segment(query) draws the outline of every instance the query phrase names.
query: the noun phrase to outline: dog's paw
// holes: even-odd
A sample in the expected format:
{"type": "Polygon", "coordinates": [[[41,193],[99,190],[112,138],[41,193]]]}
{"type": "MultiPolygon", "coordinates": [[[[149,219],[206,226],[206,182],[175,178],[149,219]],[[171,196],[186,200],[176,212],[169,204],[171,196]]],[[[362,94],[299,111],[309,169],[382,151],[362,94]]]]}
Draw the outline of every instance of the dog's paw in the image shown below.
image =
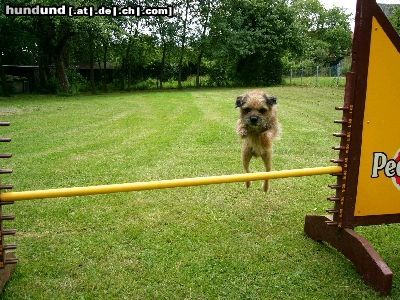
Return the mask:
{"type": "Polygon", "coordinates": [[[268,192],[269,188],[269,183],[267,180],[263,182],[263,190],[264,192],[268,192]]]}
{"type": "Polygon", "coordinates": [[[245,182],[245,185],[247,189],[250,187],[251,183],[250,180],[249,182],[245,182]]]}
{"type": "Polygon", "coordinates": [[[243,123],[241,119],[239,119],[237,123],[236,130],[237,134],[241,137],[246,137],[248,133],[246,127],[243,123]]]}

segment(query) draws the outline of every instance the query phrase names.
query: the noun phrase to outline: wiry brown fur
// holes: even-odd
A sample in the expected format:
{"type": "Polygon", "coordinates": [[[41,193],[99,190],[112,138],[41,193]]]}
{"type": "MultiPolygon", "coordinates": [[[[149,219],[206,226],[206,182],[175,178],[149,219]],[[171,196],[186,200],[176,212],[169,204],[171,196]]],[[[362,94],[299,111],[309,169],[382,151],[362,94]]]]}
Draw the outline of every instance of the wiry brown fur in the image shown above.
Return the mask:
{"type": "MultiPolygon", "coordinates": [[[[260,90],[256,90],[240,96],[236,99],[236,106],[240,108],[240,117],[237,123],[237,132],[242,139],[242,158],[244,170],[248,173],[250,172],[249,165],[251,158],[260,156],[264,163],[266,171],[270,171],[272,166],[272,153],[273,141],[279,137],[280,133],[280,125],[277,117],[276,98],[267,94],[260,90]]],[[[263,189],[266,193],[269,188],[268,180],[265,180],[263,185],[263,189]]],[[[246,182],[246,187],[250,187],[250,182],[246,182]]]]}

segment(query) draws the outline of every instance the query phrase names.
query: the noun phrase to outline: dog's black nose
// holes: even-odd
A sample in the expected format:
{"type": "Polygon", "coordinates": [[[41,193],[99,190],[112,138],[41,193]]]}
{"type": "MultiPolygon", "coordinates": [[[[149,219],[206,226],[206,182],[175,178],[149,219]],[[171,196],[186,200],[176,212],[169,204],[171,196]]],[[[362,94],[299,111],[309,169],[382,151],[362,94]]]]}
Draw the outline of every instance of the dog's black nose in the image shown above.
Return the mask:
{"type": "Polygon", "coordinates": [[[253,124],[257,124],[258,120],[258,117],[256,116],[251,116],[250,118],[250,122],[253,124]]]}

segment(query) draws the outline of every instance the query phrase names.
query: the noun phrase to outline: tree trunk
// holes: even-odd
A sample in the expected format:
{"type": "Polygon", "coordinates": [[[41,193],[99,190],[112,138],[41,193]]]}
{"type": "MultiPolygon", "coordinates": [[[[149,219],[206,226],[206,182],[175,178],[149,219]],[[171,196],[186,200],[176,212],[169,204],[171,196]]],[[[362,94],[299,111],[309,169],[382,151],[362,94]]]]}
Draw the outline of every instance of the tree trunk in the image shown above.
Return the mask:
{"type": "Polygon", "coordinates": [[[166,56],[166,44],[167,43],[163,42],[162,55],[162,59],[160,69],[159,80],[160,84],[159,88],[161,89],[163,88],[164,72],[166,56]]]}
{"type": "Polygon", "coordinates": [[[108,44],[105,42],[103,45],[104,49],[103,56],[103,74],[102,74],[103,90],[105,92],[107,92],[107,67],[107,56],[108,44]]]}
{"type": "Polygon", "coordinates": [[[49,78],[51,77],[50,73],[50,69],[49,67],[51,59],[50,60],[51,47],[46,43],[43,41],[39,41],[38,45],[39,57],[39,90],[43,91],[48,92],[49,84],[49,78]]]}
{"type": "Polygon", "coordinates": [[[49,79],[51,78],[50,69],[49,67],[51,63],[55,51],[52,42],[54,38],[54,28],[51,23],[49,17],[42,17],[40,18],[36,18],[35,21],[34,33],[36,35],[38,42],[38,48],[39,80],[39,90],[46,93],[53,92],[49,90],[49,79]]]}
{"type": "Polygon", "coordinates": [[[67,44],[68,40],[73,36],[73,32],[68,32],[63,35],[63,36],[58,42],[54,52],[55,64],[56,70],[56,74],[60,87],[61,91],[67,93],[70,91],[70,86],[68,78],[66,73],[65,62],[65,56],[67,44]]]}
{"type": "Polygon", "coordinates": [[[2,64],[2,55],[0,51],[0,77],[2,89],[2,96],[9,97],[7,96],[11,96],[10,95],[8,87],[6,80],[6,78],[4,68],[2,64]]]}
{"type": "Polygon", "coordinates": [[[128,85],[127,84],[127,89],[130,90],[131,78],[131,64],[130,55],[132,40],[131,36],[128,41],[127,50],[126,48],[125,63],[125,72],[127,77],[127,81],[128,85]]]}
{"type": "Polygon", "coordinates": [[[65,44],[59,49],[58,48],[55,54],[55,61],[56,73],[60,88],[62,92],[68,93],[70,89],[70,86],[68,78],[66,73],[64,60],[65,44]]]}
{"type": "Polygon", "coordinates": [[[201,62],[203,54],[203,50],[201,49],[197,59],[196,74],[196,88],[199,88],[200,86],[200,74],[201,62]]]}
{"type": "Polygon", "coordinates": [[[91,93],[94,94],[96,93],[95,77],[94,70],[95,59],[94,58],[94,40],[93,33],[91,30],[89,33],[89,56],[90,74],[90,79],[91,93]]]}
{"type": "Polygon", "coordinates": [[[182,87],[182,69],[183,59],[185,47],[186,38],[187,20],[189,7],[190,1],[188,0],[186,0],[185,19],[184,18],[183,28],[183,32],[181,40],[181,47],[180,52],[179,63],[178,70],[179,68],[178,81],[178,88],[181,89],[182,87]]]}
{"type": "Polygon", "coordinates": [[[103,72],[101,62],[101,57],[99,56],[98,55],[97,62],[99,70],[100,80],[102,84],[103,72]]]}
{"type": "Polygon", "coordinates": [[[211,0],[208,0],[207,3],[207,11],[205,21],[203,27],[200,43],[199,50],[198,59],[197,57],[196,76],[196,87],[199,88],[200,86],[200,74],[202,57],[204,53],[204,41],[206,34],[207,27],[208,25],[208,21],[210,13],[211,4],[211,0]]]}

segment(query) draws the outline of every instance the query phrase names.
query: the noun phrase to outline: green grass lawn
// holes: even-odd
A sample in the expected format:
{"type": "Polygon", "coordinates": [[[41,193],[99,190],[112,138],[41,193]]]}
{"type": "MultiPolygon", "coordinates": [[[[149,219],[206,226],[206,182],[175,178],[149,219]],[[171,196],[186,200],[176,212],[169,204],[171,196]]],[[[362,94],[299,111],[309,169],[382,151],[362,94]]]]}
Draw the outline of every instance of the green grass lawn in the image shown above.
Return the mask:
{"type": "MultiPolygon", "coordinates": [[[[377,294],[364,284],[350,262],[329,246],[312,241],[303,233],[304,215],[322,213],[332,205],[325,198],[333,193],[326,185],[334,183],[333,176],[322,176],[276,180],[271,183],[271,192],[266,194],[261,191],[261,182],[255,182],[248,191],[242,183],[58,199],[23,201],[3,209],[16,215],[16,221],[6,223],[6,228],[17,228],[17,236],[6,241],[16,241],[19,260],[16,271],[2,294],[2,299],[227,299],[378,299],[377,294]]],[[[240,142],[234,130],[238,112],[234,108],[235,98],[245,89],[210,89],[157,92],[142,92],[70,97],[44,96],[15,96],[9,99],[0,98],[1,120],[12,121],[12,127],[1,127],[1,135],[14,138],[11,144],[1,144],[2,152],[13,152],[13,158],[1,162],[15,171],[12,175],[3,175],[2,182],[14,184],[16,191],[228,174],[241,173],[240,142]]],[[[331,135],[340,129],[333,121],[341,116],[333,107],[343,103],[343,88],[274,87],[268,90],[278,96],[280,120],[283,128],[282,139],[275,144],[273,170],[332,165],[328,161],[338,155],[330,148],[339,141],[331,135]]],[[[357,228],[373,244],[396,274],[394,278],[393,299],[400,298],[400,284],[399,225],[357,228]]],[[[263,171],[261,161],[252,161],[252,170],[263,171]]]]}

